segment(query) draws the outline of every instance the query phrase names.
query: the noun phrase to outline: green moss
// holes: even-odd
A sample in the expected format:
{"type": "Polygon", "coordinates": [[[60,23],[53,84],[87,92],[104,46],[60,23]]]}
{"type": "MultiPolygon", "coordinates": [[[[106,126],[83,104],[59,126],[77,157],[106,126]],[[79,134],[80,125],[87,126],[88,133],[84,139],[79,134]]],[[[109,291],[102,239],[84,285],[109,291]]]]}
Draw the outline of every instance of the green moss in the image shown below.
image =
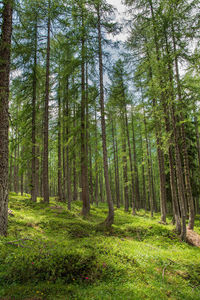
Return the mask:
{"type": "MultiPolygon", "coordinates": [[[[9,217],[9,233],[7,238],[0,238],[0,299],[115,299],[189,299],[193,300],[199,299],[200,289],[200,250],[180,241],[168,219],[168,225],[159,224],[159,213],[152,219],[149,214],[142,211],[136,216],[126,213],[121,209],[115,209],[115,223],[112,230],[96,230],[98,226],[106,217],[107,209],[105,204],[100,204],[98,208],[94,205],[88,218],[84,219],[80,214],[81,206],[80,202],[73,203],[71,212],[67,211],[67,205],[62,203],[57,204],[55,199],[51,198],[50,206],[43,203],[32,203],[29,196],[22,197],[11,193],[9,205],[15,217],[9,217]]],[[[195,226],[199,226],[198,219],[195,226]]]]}

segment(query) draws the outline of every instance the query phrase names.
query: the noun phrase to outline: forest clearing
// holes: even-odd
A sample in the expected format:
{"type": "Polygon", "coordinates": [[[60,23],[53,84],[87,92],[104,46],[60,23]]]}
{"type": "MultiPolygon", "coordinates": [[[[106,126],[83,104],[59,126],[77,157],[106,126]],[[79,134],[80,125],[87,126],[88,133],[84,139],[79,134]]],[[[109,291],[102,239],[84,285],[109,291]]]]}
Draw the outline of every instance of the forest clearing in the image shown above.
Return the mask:
{"type": "Polygon", "coordinates": [[[200,74],[199,22],[200,0],[1,0],[0,5],[0,299],[123,299],[171,299],[190,300],[200,299],[200,74]]]}

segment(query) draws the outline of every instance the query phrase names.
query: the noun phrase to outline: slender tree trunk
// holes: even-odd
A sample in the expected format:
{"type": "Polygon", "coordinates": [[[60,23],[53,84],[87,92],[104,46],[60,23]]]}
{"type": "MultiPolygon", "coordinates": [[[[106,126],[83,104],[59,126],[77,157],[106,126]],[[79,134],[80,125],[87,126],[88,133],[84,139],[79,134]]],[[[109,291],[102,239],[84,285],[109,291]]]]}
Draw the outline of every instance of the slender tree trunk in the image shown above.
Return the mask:
{"type": "MultiPolygon", "coordinates": [[[[134,215],[136,214],[135,209],[135,207],[138,207],[138,200],[140,200],[136,197],[139,196],[136,194],[135,183],[133,164],[132,157],[131,149],[130,138],[128,124],[128,120],[126,104],[124,105],[125,111],[125,122],[126,132],[125,136],[127,135],[128,146],[129,154],[129,158],[131,174],[132,190],[132,195],[131,193],[132,199],[132,214],[134,215]]],[[[126,202],[126,197],[125,199],[125,204],[126,202]]],[[[125,95],[124,96],[125,98],[125,95]]]]}
{"type": "MultiPolygon", "coordinates": [[[[14,156],[14,192],[17,193],[18,193],[17,178],[18,177],[17,170],[17,145],[15,145],[14,156]]],[[[16,141],[15,142],[16,144],[16,141]]]]}
{"type": "Polygon", "coordinates": [[[116,151],[117,143],[117,141],[115,139],[115,135],[114,131],[113,120],[111,121],[112,123],[112,135],[113,145],[114,157],[114,161],[115,177],[115,184],[116,200],[116,204],[118,209],[120,206],[120,198],[119,181],[119,172],[117,164],[117,157],[118,155],[116,151]]]}
{"type": "MultiPolygon", "coordinates": [[[[23,196],[24,190],[24,173],[23,166],[21,163],[21,178],[20,182],[21,184],[20,188],[21,192],[21,196],[23,196]]],[[[23,156],[24,150],[24,146],[22,146],[21,151],[21,160],[23,163],[23,156]]]]}
{"type": "MultiPolygon", "coordinates": [[[[126,143],[126,139],[125,124],[123,124],[122,127],[123,127],[122,134],[122,147],[123,155],[122,159],[123,165],[123,170],[124,188],[124,208],[125,212],[128,212],[129,210],[129,200],[128,183],[128,177],[127,172],[128,174],[127,167],[127,160],[126,143]]],[[[122,120],[122,123],[125,123],[125,120],[122,120]]],[[[133,194],[133,191],[132,192],[133,194]]]]}
{"type": "MultiPolygon", "coordinates": [[[[85,125],[86,123],[85,128],[86,132],[85,133],[85,145],[86,153],[87,171],[87,183],[86,181],[87,187],[87,191],[88,195],[87,196],[89,202],[89,206],[93,201],[93,196],[91,193],[91,186],[90,181],[91,181],[89,164],[90,162],[88,158],[89,158],[89,95],[88,72],[88,68],[87,53],[86,55],[85,71],[86,75],[85,82],[86,80],[85,87],[86,87],[85,94],[85,125]]],[[[87,50],[87,45],[86,47],[86,52],[87,50]]]]}
{"type": "Polygon", "coordinates": [[[148,139],[147,134],[147,128],[145,112],[144,113],[144,119],[145,135],[146,147],[147,161],[148,177],[148,185],[149,197],[150,209],[151,213],[151,217],[153,217],[153,195],[151,179],[152,174],[151,173],[150,155],[148,139]]]}
{"type": "Polygon", "coordinates": [[[9,116],[8,112],[9,90],[10,59],[11,42],[12,26],[12,8],[13,0],[3,0],[2,16],[2,20],[0,42],[0,104],[0,165],[0,235],[7,235],[8,204],[8,159],[9,155],[8,142],[9,116]]]}
{"type": "Polygon", "coordinates": [[[101,117],[102,137],[103,157],[104,171],[105,183],[106,189],[107,199],[109,210],[107,219],[105,221],[105,225],[109,227],[113,224],[114,220],[114,208],[111,193],[109,180],[108,167],[107,149],[106,140],[106,127],[105,118],[104,101],[104,97],[103,76],[103,68],[102,47],[102,42],[101,25],[101,21],[99,5],[97,6],[98,26],[98,41],[99,47],[98,51],[99,57],[99,65],[100,85],[100,97],[101,117]]]}
{"type": "Polygon", "coordinates": [[[154,171],[153,164],[152,153],[151,144],[150,137],[148,137],[149,150],[150,156],[150,164],[151,180],[152,189],[153,203],[153,208],[154,212],[157,212],[157,203],[156,198],[155,183],[154,171]]]}
{"type": "MultiPolygon", "coordinates": [[[[73,141],[74,145],[73,162],[73,200],[76,201],[78,197],[77,186],[77,179],[76,162],[76,136],[74,135],[73,141]]],[[[74,108],[73,121],[73,125],[75,129],[76,127],[76,108],[74,103],[74,108]]]]}
{"type": "Polygon", "coordinates": [[[131,117],[132,119],[132,133],[133,149],[133,157],[134,167],[135,183],[136,200],[136,203],[138,203],[138,208],[141,208],[141,203],[139,187],[139,178],[138,174],[137,159],[136,149],[135,132],[133,118],[133,113],[131,117]]]}
{"type": "Polygon", "coordinates": [[[69,156],[69,149],[70,151],[69,144],[69,127],[70,121],[69,123],[70,118],[69,101],[69,89],[68,84],[69,86],[68,79],[67,77],[67,82],[66,99],[66,144],[67,142],[66,151],[66,170],[67,188],[67,195],[68,197],[67,202],[68,206],[68,210],[71,210],[72,195],[71,188],[71,172],[69,156]]]}
{"type": "Polygon", "coordinates": [[[11,149],[9,164],[9,190],[10,192],[13,191],[13,156],[12,149],[11,149]]]}
{"type": "Polygon", "coordinates": [[[195,125],[196,139],[197,147],[198,159],[199,171],[200,169],[200,138],[198,125],[198,121],[196,116],[195,114],[194,121],[195,125]]]}
{"type": "Polygon", "coordinates": [[[62,124],[63,126],[62,139],[63,141],[62,146],[62,150],[63,156],[62,154],[63,160],[63,179],[62,177],[63,181],[62,186],[63,186],[62,197],[63,195],[62,201],[65,202],[66,202],[66,154],[65,156],[66,150],[65,142],[66,138],[65,136],[66,130],[66,124],[65,107],[65,103],[63,100],[63,120],[62,124]]]}
{"type": "Polygon", "coordinates": [[[48,170],[49,172],[48,157],[49,152],[48,145],[48,141],[49,133],[48,135],[49,127],[49,99],[50,79],[50,29],[51,25],[50,12],[50,0],[49,3],[48,19],[47,30],[48,30],[47,37],[47,43],[46,64],[46,74],[45,95],[45,102],[44,123],[44,139],[43,160],[43,193],[44,201],[45,203],[49,203],[49,177],[48,170]]]}
{"type": "MultiPolygon", "coordinates": [[[[166,180],[164,164],[164,156],[162,148],[162,144],[160,136],[161,132],[157,115],[156,111],[154,114],[156,118],[156,135],[157,149],[159,166],[160,182],[160,194],[161,214],[161,222],[166,223],[166,180]]],[[[149,0],[150,7],[153,25],[154,36],[154,40],[156,51],[156,60],[157,60],[160,78],[159,77],[161,90],[164,88],[163,85],[160,68],[160,59],[159,48],[157,30],[155,22],[154,10],[152,0],[149,0]]],[[[164,101],[164,92],[162,91],[160,96],[162,104],[164,101]]],[[[153,100],[153,105],[155,110],[157,104],[155,98],[153,100]]],[[[150,73],[152,73],[151,70],[150,73]]]]}
{"type": "Polygon", "coordinates": [[[141,124],[140,127],[140,142],[142,153],[142,185],[143,187],[142,192],[143,190],[142,197],[142,208],[146,210],[147,201],[146,200],[146,187],[145,172],[144,164],[145,164],[144,160],[144,156],[143,145],[142,135],[141,124]]]}
{"type": "Polygon", "coordinates": [[[62,165],[61,148],[61,107],[60,90],[60,81],[59,83],[58,100],[58,201],[62,201],[63,200],[62,189],[62,165]]]}
{"type": "Polygon", "coordinates": [[[90,160],[90,189],[91,203],[95,202],[94,201],[94,197],[93,184],[93,180],[92,167],[93,169],[92,164],[92,148],[90,144],[89,148],[90,160]]]}
{"type": "Polygon", "coordinates": [[[36,180],[36,108],[37,88],[37,34],[38,27],[37,29],[37,18],[36,18],[34,31],[35,29],[35,34],[34,38],[35,40],[34,57],[33,76],[33,87],[32,106],[32,165],[31,184],[31,198],[33,202],[36,202],[37,200],[36,180]]]}
{"type": "MultiPolygon", "coordinates": [[[[185,181],[186,191],[189,209],[189,219],[188,228],[193,230],[194,227],[195,217],[194,203],[191,186],[190,179],[190,174],[189,163],[187,147],[186,137],[183,113],[181,111],[180,116],[181,126],[182,144],[184,168],[185,181]]],[[[174,61],[175,65],[175,71],[177,86],[178,94],[178,98],[179,102],[183,108],[183,103],[181,89],[179,72],[178,61],[176,45],[174,30],[173,21],[172,23],[172,31],[173,45],[175,57],[174,61]]]]}
{"type": "MultiPolygon", "coordinates": [[[[170,136],[168,150],[169,163],[170,173],[170,183],[172,199],[173,209],[176,226],[176,230],[180,235],[181,233],[181,226],[180,213],[179,208],[177,191],[176,174],[174,155],[173,147],[174,133],[170,133],[172,129],[172,127],[170,117],[169,105],[165,102],[163,102],[163,108],[165,119],[165,124],[166,132],[171,135],[170,136]]],[[[170,54],[167,36],[167,33],[165,32],[166,49],[169,60],[168,61],[168,68],[169,80],[170,86],[169,93],[166,98],[170,99],[170,103],[172,101],[174,97],[173,86],[173,76],[172,63],[170,60],[171,55],[170,54]]]]}
{"type": "Polygon", "coordinates": [[[82,194],[81,192],[83,206],[82,208],[82,212],[83,216],[87,216],[89,214],[90,210],[89,196],[88,187],[88,175],[87,154],[86,127],[86,117],[85,113],[86,109],[86,101],[85,80],[85,33],[84,20],[83,11],[82,13],[82,24],[81,51],[81,184],[82,194]]]}
{"type": "Polygon", "coordinates": [[[96,175],[95,184],[95,202],[98,207],[99,197],[99,190],[98,192],[99,187],[99,183],[98,168],[98,133],[97,122],[97,118],[96,103],[95,104],[95,177],[96,175]]]}
{"type": "Polygon", "coordinates": [[[121,199],[120,194],[120,184],[119,169],[119,159],[118,148],[118,144],[117,137],[115,141],[116,147],[116,170],[118,181],[119,187],[118,191],[119,189],[119,195],[117,201],[118,201],[117,204],[117,208],[120,208],[121,199]]]}

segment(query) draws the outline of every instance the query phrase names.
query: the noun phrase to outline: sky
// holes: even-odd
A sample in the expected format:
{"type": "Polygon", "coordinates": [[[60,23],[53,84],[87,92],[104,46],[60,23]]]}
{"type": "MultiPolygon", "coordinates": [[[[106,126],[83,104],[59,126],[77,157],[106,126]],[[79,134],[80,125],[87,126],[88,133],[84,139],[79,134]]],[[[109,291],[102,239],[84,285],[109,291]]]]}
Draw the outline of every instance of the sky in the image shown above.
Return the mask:
{"type": "MultiPolygon", "coordinates": [[[[118,10],[117,19],[121,20],[124,16],[124,14],[126,10],[126,9],[125,5],[123,5],[121,0],[107,0],[108,3],[114,6],[118,10]]],[[[120,34],[115,38],[113,39],[121,41],[125,42],[124,41],[126,40],[127,36],[128,35],[124,32],[120,34]]]]}

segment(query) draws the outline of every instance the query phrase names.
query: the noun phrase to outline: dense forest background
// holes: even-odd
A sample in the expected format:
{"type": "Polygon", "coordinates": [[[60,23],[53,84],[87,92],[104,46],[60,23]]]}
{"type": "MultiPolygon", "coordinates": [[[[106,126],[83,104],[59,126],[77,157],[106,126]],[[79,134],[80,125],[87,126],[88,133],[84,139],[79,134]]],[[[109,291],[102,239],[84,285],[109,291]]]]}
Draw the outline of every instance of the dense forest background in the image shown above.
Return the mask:
{"type": "Polygon", "coordinates": [[[52,299],[137,300],[148,299],[199,300],[200,290],[200,180],[200,136],[199,132],[200,110],[200,50],[199,46],[200,0],[123,0],[124,15],[106,0],[0,0],[0,299],[26,299],[45,300],[52,299]]]}
{"type": "MultiPolygon", "coordinates": [[[[87,216],[90,212],[90,204],[104,202],[108,202],[108,215],[105,221],[106,227],[114,223],[114,207],[124,206],[126,213],[131,209],[134,216],[140,208],[151,212],[152,218],[155,212],[161,212],[161,222],[166,224],[166,213],[173,214],[173,222],[184,240],[186,239],[186,220],[188,219],[188,228],[193,230],[195,215],[199,210],[200,143],[199,135],[199,1],[174,0],[170,1],[123,1],[127,8],[126,19],[121,23],[115,20],[116,10],[105,1],[75,1],[36,1],[4,1],[0,3],[2,38],[5,30],[5,11],[13,10],[10,94],[9,123],[9,191],[24,194],[31,194],[32,201],[36,202],[38,197],[44,197],[44,202],[49,203],[49,197],[57,197],[57,201],[66,202],[70,211],[72,201],[82,200],[82,215],[87,216]],[[115,38],[126,29],[128,33],[127,42],[121,43],[115,38]]],[[[1,50],[4,43],[1,38],[1,50]]]]}

